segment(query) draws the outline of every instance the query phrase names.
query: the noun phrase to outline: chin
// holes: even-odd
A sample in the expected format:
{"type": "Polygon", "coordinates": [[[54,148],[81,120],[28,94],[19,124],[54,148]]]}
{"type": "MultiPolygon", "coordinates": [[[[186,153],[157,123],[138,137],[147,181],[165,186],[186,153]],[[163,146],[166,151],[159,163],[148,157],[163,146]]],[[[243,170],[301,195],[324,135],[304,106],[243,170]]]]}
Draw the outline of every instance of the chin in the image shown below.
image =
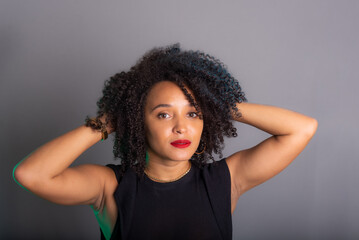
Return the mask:
{"type": "Polygon", "coordinates": [[[178,154],[174,156],[172,156],[169,158],[177,161],[187,161],[192,158],[193,152],[192,154],[188,153],[184,154],[178,154]]]}

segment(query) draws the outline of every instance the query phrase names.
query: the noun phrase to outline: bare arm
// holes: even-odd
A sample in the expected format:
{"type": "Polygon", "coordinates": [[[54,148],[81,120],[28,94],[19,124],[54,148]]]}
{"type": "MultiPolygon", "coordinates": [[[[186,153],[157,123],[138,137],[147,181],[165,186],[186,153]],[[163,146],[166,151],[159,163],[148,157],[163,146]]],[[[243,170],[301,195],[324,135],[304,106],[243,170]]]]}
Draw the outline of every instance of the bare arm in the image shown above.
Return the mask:
{"type": "Polygon", "coordinates": [[[271,178],[280,172],[290,164],[300,153],[308,143],[314,134],[317,128],[317,121],[312,118],[286,109],[270,106],[248,103],[241,103],[236,105],[242,114],[240,118],[233,116],[234,120],[251,125],[272,135],[274,135],[255,146],[245,150],[240,151],[227,158],[227,163],[231,172],[232,182],[236,189],[238,196],[271,178]]]}
{"type": "Polygon", "coordinates": [[[28,190],[41,197],[52,202],[65,205],[86,204],[94,204],[101,197],[106,179],[106,176],[110,176],[115,174],[108,168],[103,166],[92,164],[86,164],[74,167],[69,167],[82,153],[100,140],[102,136],[100,132],[95,131],[88,127],[81,126],[77,128],[59,137],[58,137],[38,148],[19,163],[14,171],[14,176],[16,180],[28,190]]]}

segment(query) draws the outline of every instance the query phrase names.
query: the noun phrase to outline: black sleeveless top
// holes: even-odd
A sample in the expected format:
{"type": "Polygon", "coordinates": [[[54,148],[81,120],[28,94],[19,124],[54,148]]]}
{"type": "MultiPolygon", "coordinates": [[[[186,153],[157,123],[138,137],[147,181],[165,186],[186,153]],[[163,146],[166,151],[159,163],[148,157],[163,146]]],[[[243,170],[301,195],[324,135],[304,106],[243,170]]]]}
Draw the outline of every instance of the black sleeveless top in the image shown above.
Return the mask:
{"type": "MultiPolygon", "coordinates": [[[[176,181],[168,183],[162,183],[156,182],[144,175],[144,178],[139,178],[132,169],[128,169],[121,179],[119,172],[119,165],[109,164],[107,166],[114,170],[118,181],[118,186],[114,194],[115,199],[118,209],[118,217],[110,240],[127,239],[170,239],[200,239],[217,240],[221,239],[226,240],[232,239],[231,193],[230,173],[224,158],[215,165],[212,163],[201,169],[192,164],[191,170],[183,177],[176,181]]],[[[100,228],[101,234],[101,239],[105,240],[103,233],[100,228]]]]}

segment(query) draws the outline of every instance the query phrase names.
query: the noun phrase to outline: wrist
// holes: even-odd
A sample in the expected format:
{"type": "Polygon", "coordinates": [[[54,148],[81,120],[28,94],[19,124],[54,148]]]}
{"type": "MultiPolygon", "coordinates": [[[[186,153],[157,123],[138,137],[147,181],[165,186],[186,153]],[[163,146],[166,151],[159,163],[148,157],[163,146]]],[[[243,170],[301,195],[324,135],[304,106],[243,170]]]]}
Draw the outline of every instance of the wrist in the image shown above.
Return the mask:
{"type": "Polygon", "coordinates": [[[231,116],[232,120],[236,121],[244,123],[242,122],[244,122],[243,107],[244,109],[246,104],[247,106],[247,103],[246,102],[242,102],[240,103],[236,103],[236,107],[237,109],[235,112],[232,108],[231,111],[231,116]]]}
{"type": "Polygon", "coordinates": [[[90,118],[87,116],[85,120],[84,126],[89,127],[93,130],[98,132],[101,133],[101,141],[106,140],[108,137],[108,129],[105,123],[105,121],[103,121],[103,116],[101,119],[97,117],[95,118],[90,118]]]}

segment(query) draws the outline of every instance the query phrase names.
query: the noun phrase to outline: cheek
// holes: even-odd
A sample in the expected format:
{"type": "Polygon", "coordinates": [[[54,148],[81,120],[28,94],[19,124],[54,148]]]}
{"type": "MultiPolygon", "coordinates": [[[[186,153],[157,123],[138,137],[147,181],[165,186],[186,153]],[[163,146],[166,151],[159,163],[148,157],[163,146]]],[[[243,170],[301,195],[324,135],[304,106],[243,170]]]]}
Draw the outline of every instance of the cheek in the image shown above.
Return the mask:
{"type": "Polygon", "coordinates": [[[171,132],[171,129],[164,124],[152,124],[146,128],[146,137],[148,141],[155,142],[159,142],[167,139],[169,136],[171,132]]]}
{"type": "Polygon", "coordinates": [[[198,138],[200,139],[203,131],[203,122],[199,122],[193,125],[193,131],[198,138]]]}

